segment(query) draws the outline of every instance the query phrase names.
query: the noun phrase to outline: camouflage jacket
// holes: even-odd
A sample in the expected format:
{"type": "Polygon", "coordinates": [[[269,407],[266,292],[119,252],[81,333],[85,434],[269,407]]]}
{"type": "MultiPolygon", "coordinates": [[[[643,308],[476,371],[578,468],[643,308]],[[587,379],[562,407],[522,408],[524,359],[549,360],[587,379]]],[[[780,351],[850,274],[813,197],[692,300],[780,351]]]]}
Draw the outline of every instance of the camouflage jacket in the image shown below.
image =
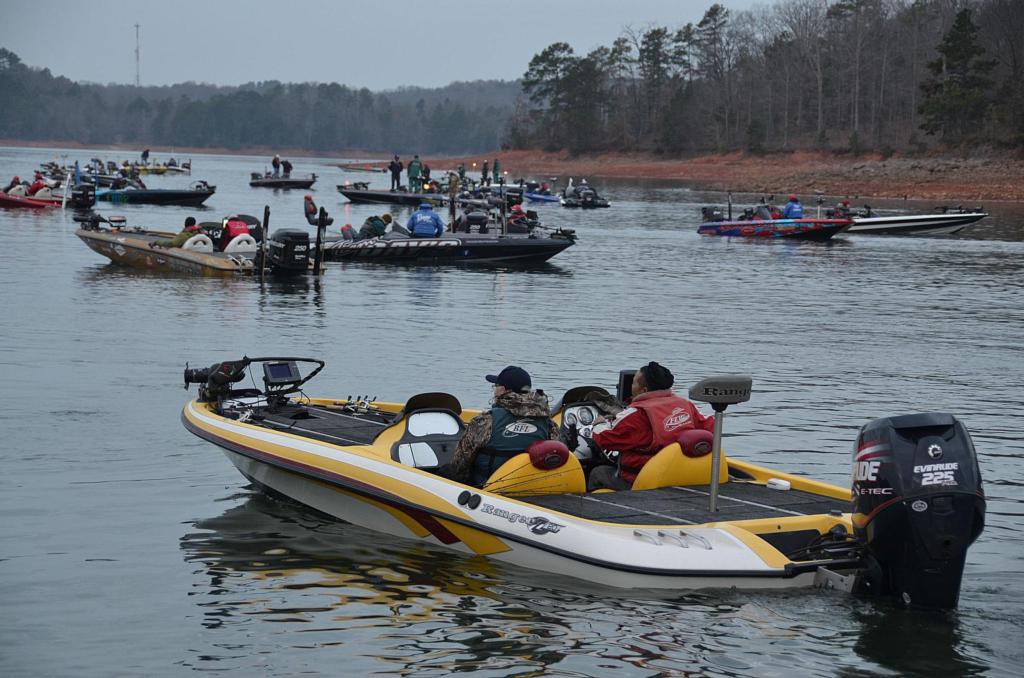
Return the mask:
{"type": "MultiPolygon", "coordinates": [[[[486,446],[491,439],[492,419],[491,411],[486,411],[473,418],[469,423],[465,434],[460,441],[449,467],[449,477],[462,482],[467,482],[471,475],[472,466],[478,452],[486,446]]],[[[532,391],[527,393],[506,392],[495,399],[494,406],[507,409],[516,416],[530,417],[549,416],[549,400],[543,392],[532,391]]],[[[557,440],[561,439],[558,425],[554,421],[550,421],[550,439],[557,440]]]]}

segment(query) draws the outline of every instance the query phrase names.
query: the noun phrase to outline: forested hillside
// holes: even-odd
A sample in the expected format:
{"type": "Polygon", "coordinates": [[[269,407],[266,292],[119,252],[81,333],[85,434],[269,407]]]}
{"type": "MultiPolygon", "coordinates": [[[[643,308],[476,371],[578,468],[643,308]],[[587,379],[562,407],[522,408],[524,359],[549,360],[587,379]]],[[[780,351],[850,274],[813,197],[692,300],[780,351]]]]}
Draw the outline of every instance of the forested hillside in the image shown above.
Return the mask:
{"type": "Polygon", "coordinates": [[[522,79],[524,97],[510,123],[508,140],[513,147],[584,152],[631,150],[673,154],[733,150],[822,149],[864,151],[924,150],[928,146],[1024,147],[1024,0],[840,0],[787,0],[749,11],[733,12],[718,4],[712,5],[697,24],[626,29],[614,43],[580,55],[567,43],[555,43],[533,57],[522,79]]]}
{"type": "Polygon", "coordinates": [[[30,141],[71,141],[93,145],[120,144],[239,148],[298,148],[321,152],[361,149],[383,151],[460,154],[489,151],[498,147],[519,89],[518,83],[497,81],[459,82],[437,89],[406,88],[378,93],[337,84],[261,82],[232,87],[187,83],[164,87],[142,87],[78,83],[23,64],[17,55],[0,48],[0,89],[4,100],[0,110],[0,138],[30,141]]]}
{"type": "Polygon", "coordinates": [[[754,153],[806,149],[890,153],[942,148],[1024,148],[1024,0],[786,0],[747,11],[733,11],[714,3],[696,25],[629,27],[612,44],[578,55],[569,43],[554,43],[533,57],[520,82],[489,81],[459,82],[437,89],[406,88],[382,93],[337,84],[260,82],[230,88],[189,82],[160,88],[78,83],[26,65],[12,52],[0,48],[0,138],[33,141],[238,148],[293,148],[325,153],[356,149],[455,155],[488,152],[500,147],[588,152],[646,152],[675,156],[742,150],[754,153]]]}

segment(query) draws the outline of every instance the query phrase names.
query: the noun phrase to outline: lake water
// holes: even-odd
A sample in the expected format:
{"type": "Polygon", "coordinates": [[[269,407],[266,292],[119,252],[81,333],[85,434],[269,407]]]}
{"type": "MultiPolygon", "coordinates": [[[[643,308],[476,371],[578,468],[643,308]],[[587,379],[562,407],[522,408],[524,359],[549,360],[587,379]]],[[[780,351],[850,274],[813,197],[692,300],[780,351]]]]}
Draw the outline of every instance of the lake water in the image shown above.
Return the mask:
{"type": "MultiPolygon", "coordinates": [[[[61,211],[0,210],[0,361],[3,387],[0,414],[0,674],[7,676],[159,676],[211,670],[239,675],[397,675],[564,676],[1021,675],[1024,616],[1024,347],[1024,204],[986,204],[992,216],[955,238],[841,236],[829,244],[744,241],[697,237],[698,206],[724,198],[660,182],[607,182],[612,209],[583,212],[538,206],[545,223],[576,228],[580,242],[542,267],[528,269],[330,265],[321,281],[271,282],[263,291],[253,279],[219,280],[142,273],[113,267],[74,237],[75,224],[61,211]],[[469,407],[485,407],[491,391],[482,376],[511,363],[525,366],[551,395],[586,382],[613,388],[618,370],[657,360],[671,368],[682,386],[720,371],[752,373],[756,390],[750,402],[730,410],[725,441],[731,455],[848,486],[852,444],[860,426],[875,417],[931,410],[954,412],[972,430],[988,494],[987,527],[969,553],[959,610],[946,614],[909,612],[835,593],[710,591],[687,594],[603,589],[563,576],[525,571],[366,531],[252,491],[218,449],[186,432],[179,421],[184,363],[200,366],[243,355],[309,355],[329,362],[309,393],[330,396],[369,394],[391,402],[425,390],[448,390],[469,407]]],[[[177,187],[202,178],[218,186],[206,209],[100,205],[102,213],[127,215],[129,223],[177,230],[189,213],[205,219],[272,208],[271,227],[302,227],[302,192],[249,188],[248,175],[267,166],[269,158],[193,155],[193,177],[147,177],[150,187],[177,187]]],[[[342,172],[324,159],[296,159],[294,172],[321,175],[313,193],[340,223],[357,225],[378,207],[344,205],[334,185],[348,179],[386,187],[385,176],[342,172]]],[[[23,176],[62,151],[0,148],[0,178],[23,176]]],[[[69,159],[124,159],[124,153],[73,151],[69,159]]],[[[878,203],[879,207],[926,211],[933,203],[878,203]]]]}

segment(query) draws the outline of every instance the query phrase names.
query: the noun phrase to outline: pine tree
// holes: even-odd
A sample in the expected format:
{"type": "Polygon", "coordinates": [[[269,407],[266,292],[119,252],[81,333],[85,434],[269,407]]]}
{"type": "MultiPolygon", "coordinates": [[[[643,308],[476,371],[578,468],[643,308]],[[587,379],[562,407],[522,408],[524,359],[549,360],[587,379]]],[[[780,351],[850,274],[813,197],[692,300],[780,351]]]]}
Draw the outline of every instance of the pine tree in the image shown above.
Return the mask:
{"type": "Polygon", "coordinates": [[[990,96],[992,82],[988,75],[995,65],[994,61],[983,59],[985,51],[978,43],[977,36],[978,28],[972,20],[972,10],[964,9],[958,13],[954,22],[938,47],[939,57],[927,65],[933,76],[921,85],[926,98],[918,108],[924,119],[920,126],[929,135],[940,135],[946,141],[958,142],[968,139],[972,130],[979,131],[982,123],[993,102],[990,96]]]}

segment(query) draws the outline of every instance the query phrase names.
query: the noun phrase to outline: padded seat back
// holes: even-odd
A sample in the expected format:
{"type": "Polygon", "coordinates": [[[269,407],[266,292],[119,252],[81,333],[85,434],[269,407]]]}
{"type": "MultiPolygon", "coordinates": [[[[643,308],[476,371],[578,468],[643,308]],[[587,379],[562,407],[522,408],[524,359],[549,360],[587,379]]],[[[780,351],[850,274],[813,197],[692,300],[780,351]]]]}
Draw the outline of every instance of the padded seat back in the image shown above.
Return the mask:
{"type": "Polygon", "coordinates": [[[578,458],[572,454],[568,455],[564,464],[556,468],[545,469],[535,466],[529,453],[525,452],[511,458],[494,471],[481,489],[507,496],[529,496],[572,493],[582,494],[586,492],[586,477],[578,458]]]}
{"type": "Polygon", "coordinates": [[[224,249],[224,253],[249,253],[257,251],[257,243],[254,237],[247,233],[236,235],[224,249]]]}
{"type": "MultiPolygon", "coordinates": [[[[643,466],[632,486],[633,491],[673,486],[704,485],[710,484],[712,454],[707,454],[696,458],[685,456],[679,443],[673,443],[660,451],[643,466]]],[[[725,483],[728,479],[728,466],[726,456],[723,450],[719,472],[719,483],[725,483]]]]}
{"type": "Polygon", "coordinates": [[[393,444],[391,452],[392,459],[406,465],[428,470],[438,469],[449,464],[465,431],[465,426],[461,419],[451,410],[438,408],[419,409],[405,417],[404,422],[405,429],[400,439],[393,444]]]}
{"type": "Polygon", "coordinates": [[[182,249],[206,253],[212,253],[214,249],[212,240],[206,234],[200,233],[191,237],[182,245],[182,249]]]}

